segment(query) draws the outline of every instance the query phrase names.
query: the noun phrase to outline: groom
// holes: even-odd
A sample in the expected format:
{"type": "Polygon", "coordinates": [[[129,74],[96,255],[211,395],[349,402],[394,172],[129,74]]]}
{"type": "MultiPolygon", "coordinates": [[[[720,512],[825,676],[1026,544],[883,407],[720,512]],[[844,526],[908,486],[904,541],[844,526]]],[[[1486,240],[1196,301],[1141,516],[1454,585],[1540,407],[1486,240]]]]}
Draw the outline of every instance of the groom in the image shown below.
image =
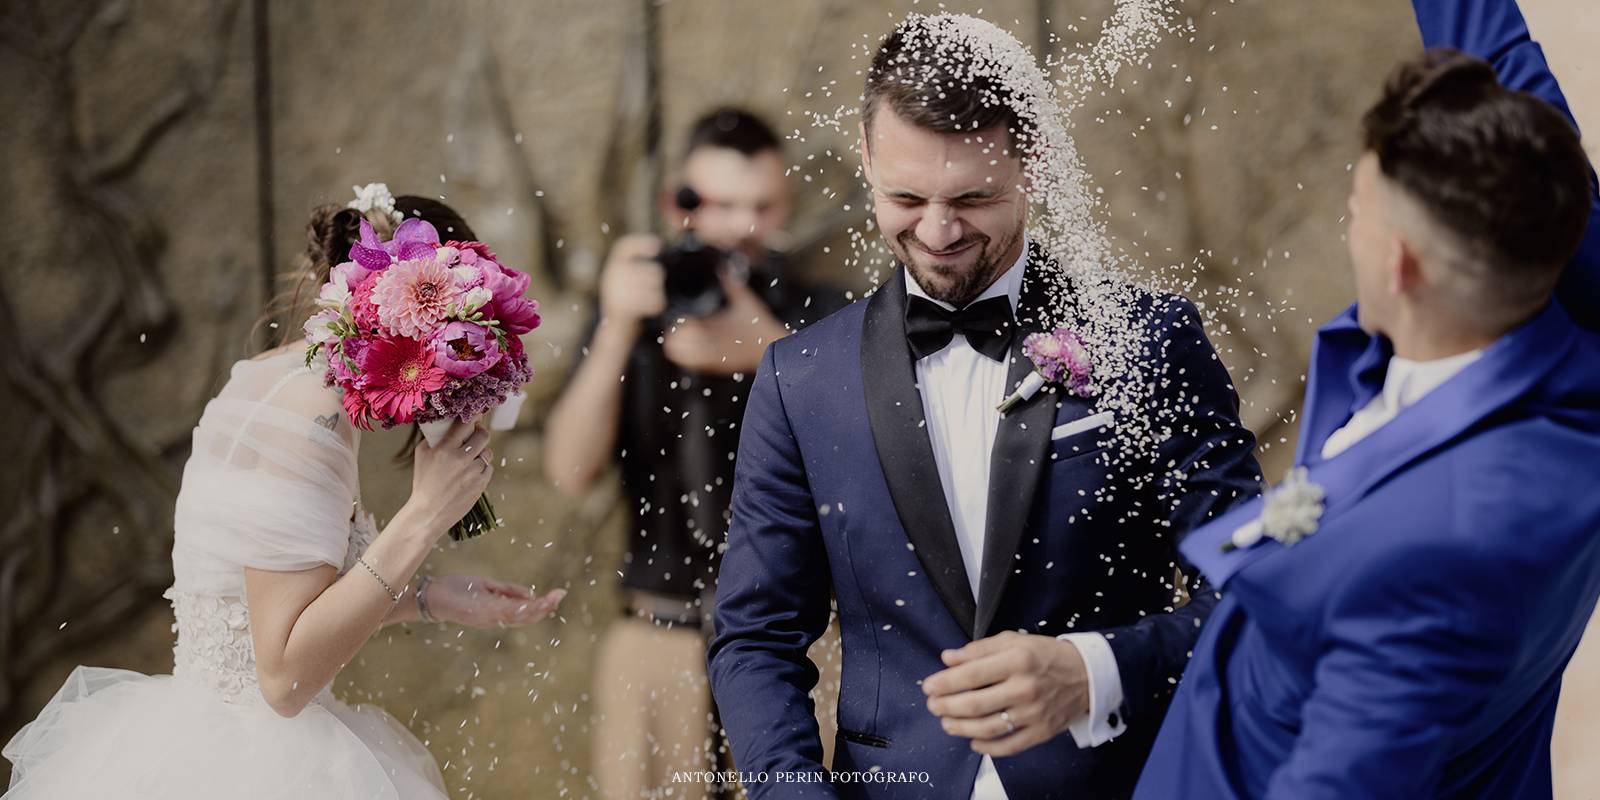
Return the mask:
{"type": "MultiPolygon", "coordinates": [[[[1587,221],[1600,205],[1582,147],[1546,66],[1512,0],[1415,0],[1428,43],[1459,45],[1492,58],[1493,65],[1453,50],[1436,50],[1400,66],[1364,122],[1367,149],[1355,171],[1349,240],[1359,304],[1321,330],[1313,355],[1297,463],[1306,469],[1302,488],[1323,494],[1320,505],[1283,491],[1244,505],[1188,536],[1181,549],[1224,592],[1189,666],[1138,788],[1138,798],[1549,798],[1553,790],[1549,747],[1562,677],[1600,592],[1600,337],[1579,327],[1552,296],[1562,275],[1596,276],[1595,249],[1579,250],[1587,221]],[[1303,511],[1302,539],[1282,540],[1284,511],[1303,511]]],[[[1565,295],[1575,312],[1592,312],[1599,298],[1565,295]]]]}
{"type": "Polygon", "coordinates": [[[995,405],[1033,369],[1020,350],[1045,304],[1052,263],[1024,240],[1027,210],[1017,136],[1027,122],[1005,104],[988,104],[998,86],[956,80],[940,66],[967,58],[955,43],[904,36],[907,22],[884,42],[869,72],[863,101],[862,154],[880,229],[902,266],[874,295],[769,348],[752,387],[738,457],[731,525],[717,596],[717,630],[709,656],[711,681],[737,766],[752,797],[972,798],[976,800],[1127,797],[1214,594],[1192,581],[1178,587],[1176,537],[1258,486],[1252,435],[1239,424],[1235,391],[1187,300],[1141,296],[1148,313],[1138,376],[1100,376],[1150,386],[1155,395],[1135,411],[1172,433],[1142,458],[1121,451],[1109,430],[1124,423],[1094,401],[1064,391],[1042,392],[1001,416],[995,405]],[[828,624],[831,600],[836,602],[844,649],[833,784],[801,782],[822,774],[822,748],[807,694],[817,678],[805,652],[828,624]]]}

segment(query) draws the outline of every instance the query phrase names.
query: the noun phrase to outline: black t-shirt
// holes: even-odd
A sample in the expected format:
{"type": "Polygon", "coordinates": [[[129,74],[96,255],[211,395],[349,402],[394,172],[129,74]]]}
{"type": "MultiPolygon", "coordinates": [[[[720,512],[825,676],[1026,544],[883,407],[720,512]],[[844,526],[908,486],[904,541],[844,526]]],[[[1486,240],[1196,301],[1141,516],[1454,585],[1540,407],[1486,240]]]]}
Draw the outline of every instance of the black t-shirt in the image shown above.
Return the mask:
{"type": "MultiPolygon", "coordinates": [[[[633,507],[623,574],[623,586],[691,600],[713,589],[728,522],[740,422],[753,373],[730,376],[692,374],[672,363],[664,354],[659,327],[647,325],[632,349],[626,369],[617,450],[626,494],[633,507]]],[[[846,305],[842,292],[804,285],[784,277],[781,262],[774,257],[750,272],[748,284],[793,331],[846,305]]],[[[591,341],[599,320],[596,312],[586,342],[591,341]]]]}

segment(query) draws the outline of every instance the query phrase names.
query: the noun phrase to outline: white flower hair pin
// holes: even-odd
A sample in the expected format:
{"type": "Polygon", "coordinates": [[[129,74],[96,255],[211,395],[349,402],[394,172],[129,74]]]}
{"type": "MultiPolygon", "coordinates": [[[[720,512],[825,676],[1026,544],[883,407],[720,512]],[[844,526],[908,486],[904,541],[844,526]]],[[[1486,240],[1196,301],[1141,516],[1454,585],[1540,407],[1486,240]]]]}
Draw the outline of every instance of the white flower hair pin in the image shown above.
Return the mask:
{"type": "Polygon", "coordinates": [[[356,197],[346,205],[364,214],[373,209],[378,209],[383,211],[397,224],[404,221],[403,214],[397,210],[395,199],[385,183],[369,183],[363,186],[352,186],[356,197]]]}
{"type": "Polygon", "coordinates": [[[1325,490],[1309,480],[1306,467],[1297,467],[1290,470],[1283,482],[1266,490],[1260,515],[1257,519],[1235,530],[1229,540],[1220,547],[1224,553],[1252,547],[1264,538],[1271,538],[1288,547],[1315,533],[1324,510],[1325,490]]]}

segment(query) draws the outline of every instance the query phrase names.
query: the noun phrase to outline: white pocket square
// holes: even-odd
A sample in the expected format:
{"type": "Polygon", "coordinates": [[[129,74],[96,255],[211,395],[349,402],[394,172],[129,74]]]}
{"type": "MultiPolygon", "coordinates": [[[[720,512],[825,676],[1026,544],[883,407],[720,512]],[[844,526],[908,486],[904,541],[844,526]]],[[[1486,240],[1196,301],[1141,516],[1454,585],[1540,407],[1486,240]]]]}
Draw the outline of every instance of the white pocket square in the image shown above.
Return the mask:
{"type": "Polygon", "coordinates": [[[1059,440],[1081,432],[1100,429],[1111,425],[1114,420],[1114,414],[1108,411],[1098,413],[1054,427],[1051,436],[1052,441],[1059,440]]]}

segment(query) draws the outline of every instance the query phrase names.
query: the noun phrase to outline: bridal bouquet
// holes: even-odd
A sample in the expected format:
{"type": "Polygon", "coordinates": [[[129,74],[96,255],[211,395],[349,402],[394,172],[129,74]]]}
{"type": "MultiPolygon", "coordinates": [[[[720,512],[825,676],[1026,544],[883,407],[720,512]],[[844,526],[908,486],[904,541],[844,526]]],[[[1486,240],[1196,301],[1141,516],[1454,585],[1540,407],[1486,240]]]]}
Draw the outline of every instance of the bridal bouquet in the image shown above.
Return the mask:
{"type": "MultiPolygon", "coordinates": [[[[342,389],[344,409],[352,423],[363,430],[417,423],[432,443],[455,421],[470,422],[510,400],[532,376],[520,336],[539,326],[538,302],[524,296],[530,276],[501,264],[495,254],[480,242],[440,241],[435,227],[422,219],[403,220],[389,241],[380,241],[369,222],[361,220],[360,241],[352,245],[348,260],[333,269],[317,300],[318,311],[303,325],[308,340],[307,365],[325,364],[325,381],[342,389]]],[[[450,532],[455,540],[470,538],[496,526],[494,509],[486,496],[450,532]]]]}

